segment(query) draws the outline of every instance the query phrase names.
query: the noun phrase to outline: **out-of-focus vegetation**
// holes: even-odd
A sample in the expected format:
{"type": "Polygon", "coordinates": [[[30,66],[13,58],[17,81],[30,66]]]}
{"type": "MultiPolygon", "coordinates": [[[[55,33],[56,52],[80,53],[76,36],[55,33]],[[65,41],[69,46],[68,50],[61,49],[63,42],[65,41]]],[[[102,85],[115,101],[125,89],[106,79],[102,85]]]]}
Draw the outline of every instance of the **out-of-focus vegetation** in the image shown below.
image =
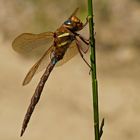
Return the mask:
{"type": "Polygon", "coordinates": [[[102,46],[110,47],[111,46],[119,47],[120,46],[124,47],[129,46],[138,47],[140,43],[139,37],[140,35],[140,25],[139,27],[140,21],[139,17],[140,11],[140,6],[139,2],[133,1],[124,0],[122,1],[116,1],[118,0],[113,1],[109,0],[110,1],[103,0],[99,0],[101,1],[97,1],[97,24],[97,29],[98,33],[97,34],[99,38],[99,44],[100,42],[102,46]]]}
{"type": "Polygon", "coordinates": [[[14,1],[6,0],[8,1],[1,0],[0,3],[1,1],[0,10],[1,8],[0,17],[0,27],[1,37],[5,40],[9,40],[9,38],[11,38],[21,32],[32,32],[37,33],[52,30],[56,31],[55,30],[56,28],[61,25],[61,24],[67,17],[77,6],[80,7],[81,11],[83,10],[85,6],[84,6],[83,2],[77,2],[73,0],[69,1],[69,2],[62,0],[58,1],[44,0],[37,1],[39,0],[23,0],[25,1],[19,0],[12,0],[14,1]],[[75,5],[72,4],[75,3],[75,5]],[[69,6],[64,6],[67,5],[69,6]]]}

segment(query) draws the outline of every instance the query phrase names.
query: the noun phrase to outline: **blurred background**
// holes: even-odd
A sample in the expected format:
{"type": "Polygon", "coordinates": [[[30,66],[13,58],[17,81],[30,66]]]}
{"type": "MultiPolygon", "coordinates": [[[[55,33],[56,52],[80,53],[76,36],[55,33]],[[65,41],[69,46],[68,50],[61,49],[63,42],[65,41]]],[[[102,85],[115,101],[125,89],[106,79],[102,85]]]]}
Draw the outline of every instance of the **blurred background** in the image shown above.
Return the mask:
{"type": "MultiPolygon", "coordinates": [[[[19,138],[22,122],[31,98],[42,73],[37,74],[29,85],[23,87],[21,84],[26,74],[30,68],[35,62],[42,52],[35,53],[34,56],[22,56],[13,51],[11,45],[15,37],[24,32],[39,33],[49,31],[55,31],[70,15],[76,7],[79,7],[78,17],[84,22],[87,16],[87,0],[58,0],[11,0],[0,0],[0,139],[5,140],[16,140],[20,139],[29,140],[47,139],[52,140],[92,140],[94,137],[93,132],[91,82],[91,77],[89,74],[89,69],[78,55],[61,67],[55,68],[46,84],[39,102],[29,123],[27,130],[22,138],[19,138]]],[[[140,137],[140,112],[139,108],[140,104],[140,73],[140,61],[139,57],[140,51],[140,38],[140,0],[94,0],[94,18],[96,34],[97,66],[97,70],[99,86],[99,95],[100,121],[104,116],[105,120],[104,132],[102,138],[104,140],[112,139],[115,140],[138,140],[140,137]]],[[[88,39],[88,26],[80,33],[88,39]]],[[[85,57],[89,62],[89,53],[85,57]]]]}

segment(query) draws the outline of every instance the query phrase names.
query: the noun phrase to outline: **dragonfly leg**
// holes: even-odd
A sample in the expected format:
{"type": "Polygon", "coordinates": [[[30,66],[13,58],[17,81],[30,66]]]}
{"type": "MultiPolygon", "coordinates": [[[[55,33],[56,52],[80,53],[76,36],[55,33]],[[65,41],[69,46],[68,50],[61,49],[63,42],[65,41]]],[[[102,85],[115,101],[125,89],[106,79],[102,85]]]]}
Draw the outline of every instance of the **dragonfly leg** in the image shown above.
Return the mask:
{"type": "Polygon", "coordinates": [[[91,66],[90,65],[86,60],[84,57],[84,56],[81,51],[80,48],[81,47],[79,41],[77,39],[76,42],[77,48],[81,57],[90,69],[92,70],[91,66]]]}
{"type": "MultiPolygon", "coordinates": [[[[80,35],[81,34],[76,34],[76,36],[78,36],[86,45],[90,45],[89,44],[89,40],[87,40],[80,35]]],[[[78,43],[80,50],[82,50],[82,52],[87,53],[89,49],[89,46],[85,49],[82,49],[82,48],[79,41],[76,39],[78,43]]]]}
{"type": "Polygon", "coordinates": [[[89,45],[89,41],[91,40],[85,38],[81,35],[77,33],[73,33],[77,36],[75,37],[79,37],[86,45],[89,45]]]}
{"type": "Polygon", "coordinates": [[[84,37],[79,34],[76,35],[87,45],[89,45],[89,39],[85,39],[84,37]]]}

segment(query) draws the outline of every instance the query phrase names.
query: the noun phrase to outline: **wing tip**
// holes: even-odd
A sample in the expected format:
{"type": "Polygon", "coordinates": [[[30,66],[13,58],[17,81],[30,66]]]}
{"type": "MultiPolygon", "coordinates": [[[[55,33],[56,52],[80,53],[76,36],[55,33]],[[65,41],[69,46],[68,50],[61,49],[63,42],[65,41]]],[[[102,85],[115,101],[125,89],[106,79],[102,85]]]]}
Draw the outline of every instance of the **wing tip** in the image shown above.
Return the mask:
{"type": "Polygon", "coordinates": [[[79,7],[77,7],[74,11],[69,18],[70,18],[75,15],[76,15],[76,14],[79,9],[79,7]]]}
{"type": "Polygon", "coordinates": [[[23,80],[22,86],[24,86],[28,84],[29,83],[25,83],[23,80]]]}
{"type": "Polygon", "coordinates": [[[22,83],[23,86],[27,85],[30,81],[25,78],[23,82],[22,83]]]}

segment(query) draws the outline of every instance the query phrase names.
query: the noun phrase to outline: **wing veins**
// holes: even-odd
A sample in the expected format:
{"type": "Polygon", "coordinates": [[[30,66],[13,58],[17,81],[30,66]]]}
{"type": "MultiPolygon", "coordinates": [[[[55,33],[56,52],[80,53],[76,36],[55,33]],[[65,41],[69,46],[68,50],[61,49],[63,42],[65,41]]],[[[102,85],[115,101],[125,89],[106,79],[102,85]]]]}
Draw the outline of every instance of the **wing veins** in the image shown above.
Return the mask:
{"type": "Polygon", "coordinates": [[[27,74],[24,80],[22,85],[26,85],[30,82],[37,71],[37,70],[39,67],[39,66],[45,57],[46,56],[47,56],[52,49],[53,46],[51,46],[43,55],[31,68],[27,74]]]}

